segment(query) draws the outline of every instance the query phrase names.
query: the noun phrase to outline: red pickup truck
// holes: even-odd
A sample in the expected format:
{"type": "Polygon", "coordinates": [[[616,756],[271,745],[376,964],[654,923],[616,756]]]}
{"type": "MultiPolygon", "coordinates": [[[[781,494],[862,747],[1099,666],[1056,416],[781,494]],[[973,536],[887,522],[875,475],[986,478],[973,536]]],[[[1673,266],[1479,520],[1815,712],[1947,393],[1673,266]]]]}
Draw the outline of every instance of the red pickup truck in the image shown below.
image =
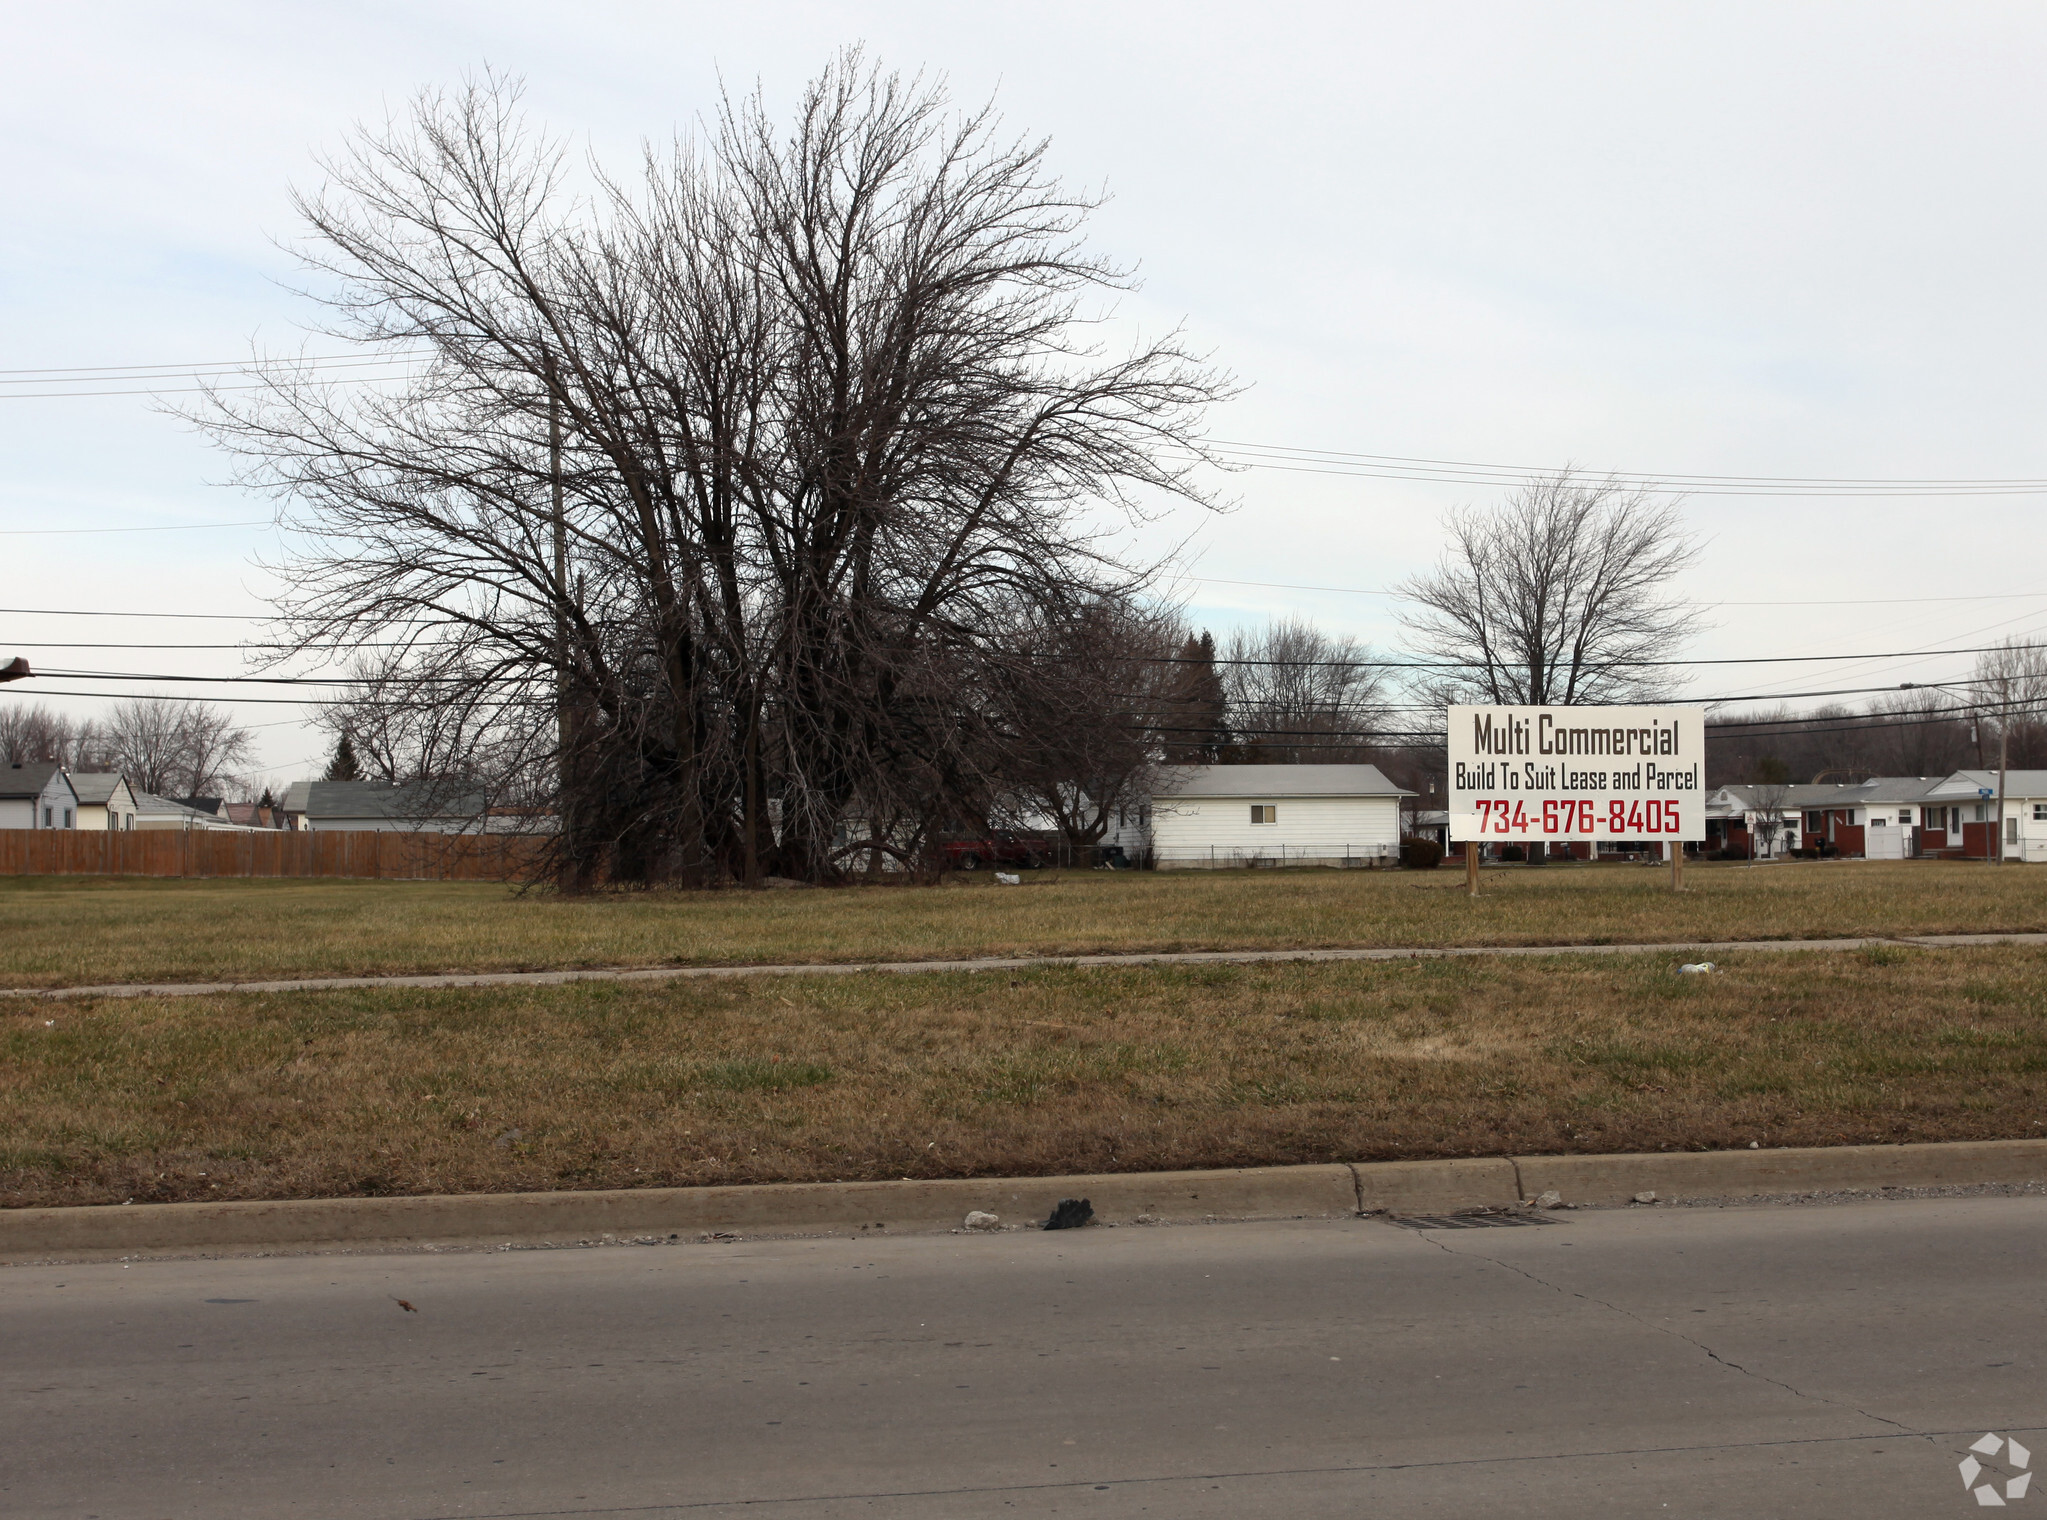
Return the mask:
{"type": "Polygon", "coordinates": [[[947,866],[952,869],[970,871],[986,866],[1016,866],[1036,870],[1052,860],[1051,847],[1043,842],[1020,838],[1012,834],[998,831],[979,839],[946,841],[942,846],[947,866]]]}

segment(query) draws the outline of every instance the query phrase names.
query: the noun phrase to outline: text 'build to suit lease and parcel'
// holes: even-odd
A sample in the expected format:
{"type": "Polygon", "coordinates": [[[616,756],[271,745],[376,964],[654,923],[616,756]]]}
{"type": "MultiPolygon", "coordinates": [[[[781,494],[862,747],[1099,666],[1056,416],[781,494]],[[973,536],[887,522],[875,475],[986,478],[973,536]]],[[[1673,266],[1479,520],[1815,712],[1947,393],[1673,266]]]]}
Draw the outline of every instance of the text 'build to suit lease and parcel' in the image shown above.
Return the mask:
{"type": "Polygon", "coordinates": [[[1449,709],[1449,824],[1453,840],[1510,842],[1704,839],[1704,711],[1685,707],[1616,707],[1454,706],[1449,709]]]}

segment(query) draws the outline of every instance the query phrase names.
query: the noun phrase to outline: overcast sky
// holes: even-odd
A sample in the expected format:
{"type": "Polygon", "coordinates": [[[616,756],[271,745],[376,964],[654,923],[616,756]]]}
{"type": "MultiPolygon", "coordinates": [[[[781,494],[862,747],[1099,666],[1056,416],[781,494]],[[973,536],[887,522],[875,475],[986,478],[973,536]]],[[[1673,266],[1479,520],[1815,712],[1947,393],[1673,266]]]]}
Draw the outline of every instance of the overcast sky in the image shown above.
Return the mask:
{"type": "MultiPolygon", "coordinates": [[[[2047,9],[2016,5],[1399,5],[365,4],[11,7],[0,63],[0,370],[222,361],[297,343],[310,311],[291,291],[289,187],[319,182],[313,160],[346,130],[486,64],[526,79],[532,113],[615,164],[711,110],[720,77],[783,102],[843,44],[863,41],[886,64],[943,73],[964,102],[995,96],[1013,128],[1051,137],[1054,169],[1114,197],[1092,224],[1098,250],[1140,263],[1144,285],[1124,310],[1149,328],[1180,322],[1249,388],[1212,419],[1217,438],[1359,453],[1677,474],[2037,479],[2047,307],[2040,158],[2047,112],[2047,9]]],[[[1681,593],[1719,606],[1701,658],[1933,648],[2047,628],[2037,496],[1883,499],[1695,495],[1685,509],[1709,548],[1681,593]]],[[[224,462],[144,395],[41,398],[38,383],[1,386],[0,559],[7,607],[261,614],[275,538],[265,527],[50,535],[39,531],[247,522],[270,508],[223,485],[224,462]]],[[[1185,539],[1193,617],[1218,630],[1296,610],[1390,648],[1398,639],[1385,596],[1226,584],[1382,589],[1433,559],[1445,509],[1496,495],[1480,487],[1253,469],[1231,480],[1235,512],[1160,524],[1145,546],[1185,539]]],[[[0,654],[88,669],[228,673],[236,652],[32,648],[58,640],[233,644],[247,628],[231,621],[34,617],[0,613],[0,654]]],[[[1708,668],[1696,695],[1816,690],[1962,673],[1966,659],[1832,667],[1708,668]]],[[[303,775],[321,745],[297,709],[248,705],[270,771],[303,775]]]]}

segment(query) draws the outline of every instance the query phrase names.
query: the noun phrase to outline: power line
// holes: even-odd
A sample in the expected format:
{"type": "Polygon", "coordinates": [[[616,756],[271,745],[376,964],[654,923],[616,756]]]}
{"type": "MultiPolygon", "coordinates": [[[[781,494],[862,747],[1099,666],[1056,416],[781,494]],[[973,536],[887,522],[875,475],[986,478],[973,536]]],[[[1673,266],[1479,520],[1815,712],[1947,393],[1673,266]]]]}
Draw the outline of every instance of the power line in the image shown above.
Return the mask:
{"type": "MultiPolygon", "coordinates": [[[[1972,594],[1942,597],[1883,597],[1840,599],[1774,599],[1703,602],[1694,605],[1709,608],[1734,607],[1887,605],[2047,598],[2047,590],[2026,593],[1972,594]]],[[[1363,588],[1284,583],[1189,575],[1182,578],[1200,583],[1379,597],[1396,597],[1404,594],[1397,588],[1363,588]]]]}
{"type": "MultiPolygon", "coordinates": [[[[1955,484],[2047,486],[2047,480],[2024,477],[1813,477],[1698,474],[1617,470],[1596,472],[1601,479],[1651,480],[1669,484],[1767,483],[1804,486],[1912,485],[1946,485],[1955,484]]],[[[1213,446],[1293,456],[1353,460],[1375,465],[1482,470],[1503,473],[1516,479],[1560,473],[1563,467],[1551,465],[1506,464],[1415,456],[1392,456],[1238,440],[1208,439],[1213,446]]],[[[1579,469],[1576,474],[1596,473],[1579,469]]]]}
{"type": "Polygon", "coordinates": [[[97,528],[0,530],[0,536],[45,536],[113,534],[170,531],[190,531],[274,525],[270,519],[235,522],[188,524],[166,524],[97,528]]]}
{"type": "MultiPolygon", "coordinates": [[[[209,387],[90,390],[75,389],[101,380],[198,379],[252,375],[265,377],[256,385],[221,389],[265,388],[272,382],[266,371],[312,371],[396,369],[432,359],[432,348],[415,348],[394,353],[319,355],[190,363],[0,369],[0,399],[54,399],[97,396],[183,394],[209,387]],[[19,393],[5,387],[57,383],[73,389],[19,393]]],[[[1731,495],[1903,497],[2026,494],[2047,493],[2047,477],[1818,477],[1625,470],[1579,472],[1638,490],[1686,494],[1731,495]]],[[[1243,467],[1455,484],[1516,485],[1531,477],[1557,475],[1566,467],[1418,456],[1408,456],[1215,438],[1205,444],[1212,453],[1243,467]]],[[[377,378],[408,378],[403,372],[377,378]]]]}
{"type": "Polygon", "coordinates": [[[430,355],[430,349],[416,349],[395,354],[369,355],[350,353],[330,355],[301,355],[268,359],[248,359],[129,365],[0,369],[0,383],[33,383],[25,380],[7,380],[12,376],[33,377],[76,375],[90,378],[147,372],[181,375],[208,372],[250,371],[264,364],[340,367],[386,365],[401,362],[415,362],[430,355]]]}

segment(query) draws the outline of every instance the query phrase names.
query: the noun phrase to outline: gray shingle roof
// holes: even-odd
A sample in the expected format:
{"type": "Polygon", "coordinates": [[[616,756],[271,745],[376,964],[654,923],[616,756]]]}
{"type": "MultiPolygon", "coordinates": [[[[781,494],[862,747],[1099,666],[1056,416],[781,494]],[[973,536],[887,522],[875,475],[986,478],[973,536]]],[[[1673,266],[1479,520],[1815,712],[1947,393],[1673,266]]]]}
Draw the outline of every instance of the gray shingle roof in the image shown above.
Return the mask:
{"type": "MultiPolygon", "coordinates": [[[[1976,800],[1979,788],[1989,787],[1994,793],[1998,786],[1999,774],[1995,769],[1959,771],[1943,779],[1931,795],[1943,800],[1959,799],[1976,800]]],[[[2047,771],[2014,769],[2006,772],[2005,794],[2007,798],[2047,798],[2047,771]]]]}
{"type": "Polygon", "coordinates": [[[1362,797],[1404,797],[1417,795],[1396,786],[1372,764],[1247,764],[1171,767],[1162,770],[1153,795],[1174,798],[1362,797]]]}
{"type": "Polygon", "coordinates": [[[101,773],[70,773],[69,779],[80,803],[84,805],[105,805],[110,802],[114,792],[124,781],[123,773],[115,772],[101,773]]]}
{"type": "Polygon", "coordinates": [[[39,797],[52,777],[62,769],[56,763],[36,762],[0,767],[0,798],[17,799],[39,797]]]}
{"type": "Polygon", "coordinates": [[[310,818],[473,818],[483,815],[487,802],[482,794],[448,785],[409,783],[395,786],[381,781],[331,782],[295,783],[287,793],[286,806],[310,818]],[[305,787],[304,801],[298,808],[291,808],[299,784],[305,787]]]}

